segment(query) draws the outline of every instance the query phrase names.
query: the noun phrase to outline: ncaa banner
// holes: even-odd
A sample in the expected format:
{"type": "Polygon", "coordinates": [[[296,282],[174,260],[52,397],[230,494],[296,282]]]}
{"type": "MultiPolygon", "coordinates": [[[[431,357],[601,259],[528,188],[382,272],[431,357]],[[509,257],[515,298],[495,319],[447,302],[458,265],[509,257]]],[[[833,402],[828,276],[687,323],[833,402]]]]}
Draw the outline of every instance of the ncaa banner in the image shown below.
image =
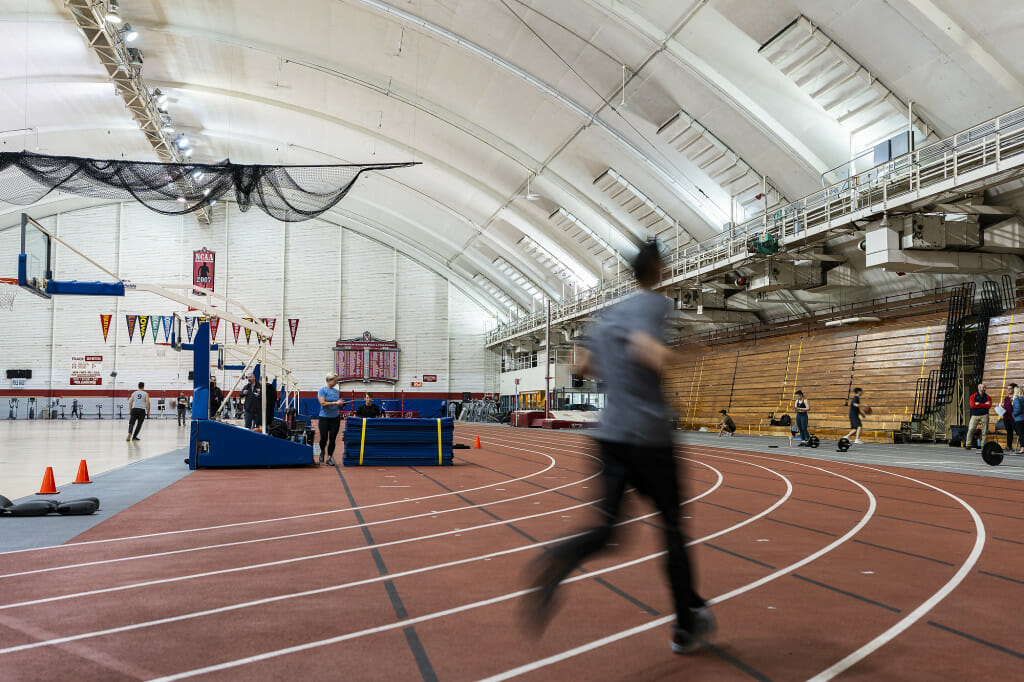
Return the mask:
{"type": "Polygon", "coordinates": [[[212,317],[209,321],[211,333],[211,340],[216,341],[217,334],[221,318],[217,317],[212,317]]]}
{"type": "Polygon", "coordinates": [[[170,341],[171,327],[173,323],[173,316],[162,316],[163,331],[165,343],[170,341]]]}
{"type": "MultiPolygon", "coordinates": [[[[264,318],[263,320],[265,325],[273,332],[276,326],[277,318],[264,318]]],[[[268,343],[272,346],[272,336],[268,338],[268,343]]]]}
{"type": "Polygon", "coordinates": [[[289,318],[288,321],[292,343],[295,344],[295,341],[300,318],[289,318]]]}
{"type": "Polygon", "coordinates": [[[161,317],[157,315],[150,315],[150,328],[154,343],[158,342],[158,336],[160,327],[161,317]]]}
{"type": "Polygon", "coordinates": [[[140,341],[144,343],[148,324],[150,319],[149,316],[143,315],[138,316],[138,320],[140,331],[140,341]]]}
{"type": "Polygon", "coordinates": [[[135,328],[136,321],[138,316],[133,314],[126,314],[126,320],[128,329],[129,337],[129,342],[131,343],[133,339],[135,328]]]}
{"type": "Polygon", "coordinates": [[[190,344],[196,329],[196,316],[185,316],[185,322],[187,339],[190,344]]]}
{"type": "Polygon", "coordinates": [[[233,322],[231,324],[233,332],[234,340],[236,344],[238,343],[239,333],[241,329],[241,325],[233,322]]]}
{"type": "Polygon", "coordinates": [[[104,341],[106,342],[108,338],[108,334],[112,318],[112,314],[100,314],[101,320],[101,324],[104,341]]]}
{"type": "Polygon", "coordinates": [[[192,293],[199,295],[205,295],[198,289],[203,289],[213,291],[215,279],[215,252],[208,250],[205,246],[202,249],[193,251],[193,284],[195,288],[192,293]]]}

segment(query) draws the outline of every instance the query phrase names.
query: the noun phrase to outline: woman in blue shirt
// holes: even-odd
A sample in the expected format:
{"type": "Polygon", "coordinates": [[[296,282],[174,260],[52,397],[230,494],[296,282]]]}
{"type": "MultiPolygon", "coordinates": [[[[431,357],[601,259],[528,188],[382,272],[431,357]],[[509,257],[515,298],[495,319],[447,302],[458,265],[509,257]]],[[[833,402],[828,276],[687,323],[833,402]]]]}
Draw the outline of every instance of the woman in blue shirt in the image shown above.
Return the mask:
{"type": "Polygon", "coordinates": [[[1024,391],[1021,386],[1016,386],[1013,390],[1012,413],[1014,424],[1018,437],[1018,454],[1024,454],[1024,391]]]}
{"type": "Polygon", "coordinates": [[[339,409],[343,402],[339,391],[335,389],[339,376],[333,372],[326,375],[326,385],[318,391],[318,400],[321,406],[318,418],[320,450],[319,460],[320,464],[325,464],[325,451],[327,456],[326,464],[334,466],[335,462],[333,456],[336,438],[340,428],[340,418],[339,409]]]}

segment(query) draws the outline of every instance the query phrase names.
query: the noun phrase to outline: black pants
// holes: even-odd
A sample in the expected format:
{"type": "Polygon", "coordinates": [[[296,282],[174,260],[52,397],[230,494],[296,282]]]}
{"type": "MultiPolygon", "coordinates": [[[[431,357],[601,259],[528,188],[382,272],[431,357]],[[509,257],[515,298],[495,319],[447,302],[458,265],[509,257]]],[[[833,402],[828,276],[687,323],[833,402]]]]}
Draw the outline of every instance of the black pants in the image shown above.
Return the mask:
{"type": "MultiPolygon", "coordinates": [[[[1016,430],[1016,423],[1011,414],[1007,412],[1003,419],[1005,429],[1007,434],[1006,445],[1007,450],[1012,450],[1014,437],[1016,430]]],[[[1021,441],[1017,440],[1019,444],[1021,441]]]]}
{"type": "Polygon", "coordinates": [[[810,437],[808,426],[809,422],[809,415],[805,412],[800,412],[796,414],[796,424],[800,433],[800,437],[803,442],[809,441],[810,437]]]}
{"type": "Polygon", "coordinates": [[[130,418],[128,428],[128,434],[136,439],[147,416],[147,411],[142,408],[134,408],[130,410],[130,418]]]}
{"type": "Polygon", "coordinates": [[[186,420],[186,406],[178,406],[177,411],[177,416],[179,425],[183,425],[186,420]]]}
{"type": "Polygon", "coordinates": [[[321,449],[321,460],[326,453],[327,458],[333,458],[337,436],[339,432],[341,421],[340,415],[335,417],[319,417],[318,421],[320,445],[321,449]]]}
{"type": "Polygon", "coordinates": [[[246,411],[244,414],[244,424],[246,429],[250,429],[261,425],[261,414],[258,412],[252,412],[246,411]]]}
{"type": "Polygon", "coordinates": [[[705,602],[694,590],[692,572],[680,526],[680,502],[677,473],[677,463],[671,445],[660,447],[644,447],[621,443],[599,442],[604,468],[602,472],[603,497],[597,506],[601,516],[601,522],[584,533],[553,548],[550,555],[564,567],[562,579],[588,557],[604,549],[612,537],[627,484],[631,485],[652,501],[660,514],[667,554],[666,568],[673,594],[678,626],[688,629],[693,624],[690,609],[704,606],[705,602]]]}

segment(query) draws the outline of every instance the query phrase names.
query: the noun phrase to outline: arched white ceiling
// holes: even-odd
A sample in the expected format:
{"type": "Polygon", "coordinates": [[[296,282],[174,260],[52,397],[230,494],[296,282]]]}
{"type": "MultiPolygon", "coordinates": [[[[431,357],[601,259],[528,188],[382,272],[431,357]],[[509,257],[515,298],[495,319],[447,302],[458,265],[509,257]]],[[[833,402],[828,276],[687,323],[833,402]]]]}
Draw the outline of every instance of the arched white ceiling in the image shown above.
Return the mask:
{"type": "MultiPolygon", "coordinates": [[[[421,166],[368,176],[325,219],[395,244],[427,265],[474,288],[478,300],[502,307],[473,277],[482,275],[524,308],[533,300],[517,279],[556,299],[566,290],[550,263],[589,284],[614,275],[621,258],[654,232],[684,242],[711,237],[737,213],[730,191],[700,159],[689,158],[657,132],[680,111],[793,200],[819,187],[821,173],[851,158],[851,136],[841,123],[758,50],[800,16],[823,32],[943,136],[1024,103],[1024,66],[1010,57],[1024,38],[1024,10],[1016,0],[774,0],[768,3],[745,0],[297,0],[120,0],[120,14],[139,31],[145,82],[168,93],[174,125],[196,141],[195,160],[207,162],[302,163],[421,161],[421,166]],[[626,184],[594,182],[611,170],[626,184]],[[644,198],[616,192],[628,184],[644,198]]],[[[155,155],[122,103],[62,0],[0,0],[0,150],[153,160],[155,155]]],[[[43,212],[78,204],[53,199],[43,212]]]]}

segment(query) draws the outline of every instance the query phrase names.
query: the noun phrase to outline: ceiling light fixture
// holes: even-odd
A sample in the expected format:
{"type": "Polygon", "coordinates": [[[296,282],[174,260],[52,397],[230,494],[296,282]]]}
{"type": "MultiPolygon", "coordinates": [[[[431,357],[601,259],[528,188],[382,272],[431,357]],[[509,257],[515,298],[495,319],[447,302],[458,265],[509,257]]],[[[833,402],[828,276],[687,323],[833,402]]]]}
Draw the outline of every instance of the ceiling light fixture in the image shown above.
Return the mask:
{"type": "Polygon", "coordinates": [[[118,0],[109,0],[107,12],[104,18],[109,22],[115,24],[120,24],[122,20],[119,14],[119,5],[118,0]]]}
{"type": "Polygon", "coordinates": [[[129,23],[125,23],[121,29],[121,33],[126,43],[130,43],[138,39],[139,35],[138,31],[133,28],[129,23]]]}
{"type": "Polygon", "coordinates": [[[159,107],[165,107],[168,100],[168,95],[159,88],[154,89],[152,94],[156,102],[159,107]]]}
{"type": "Polygon", "coordinates": [[[187,150],[190,146],[190,142],[186,135],[183,133],[176,138],[174,142],[178,149],[183,150],[187,150]]]}

